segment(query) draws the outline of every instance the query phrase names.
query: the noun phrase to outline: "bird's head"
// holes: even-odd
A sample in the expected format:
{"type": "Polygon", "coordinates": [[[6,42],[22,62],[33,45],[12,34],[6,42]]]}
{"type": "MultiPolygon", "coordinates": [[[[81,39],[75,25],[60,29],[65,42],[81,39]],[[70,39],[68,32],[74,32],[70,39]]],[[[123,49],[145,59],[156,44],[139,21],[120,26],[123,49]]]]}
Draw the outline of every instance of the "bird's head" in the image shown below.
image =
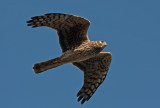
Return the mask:
{"type": "Polygon", "coordinates": [[[107,46],[107,43],[104,41],[98,41],[99,46],[103,49],[103,48],[107,46]]]}
{"type": "Polygon", "coordinates": [[[107,43],[104,41],[92,41],[92,48],[96,50],[95,51],[99,53],[101,51],[107,46],[107,43]]]}
{"type": "Polygon", "coordinates": [[[94,45],[93,43],[95,49],[99,52],[103,50],[107,45],[108,44],[104,41],[94,41],[94,45]]]}

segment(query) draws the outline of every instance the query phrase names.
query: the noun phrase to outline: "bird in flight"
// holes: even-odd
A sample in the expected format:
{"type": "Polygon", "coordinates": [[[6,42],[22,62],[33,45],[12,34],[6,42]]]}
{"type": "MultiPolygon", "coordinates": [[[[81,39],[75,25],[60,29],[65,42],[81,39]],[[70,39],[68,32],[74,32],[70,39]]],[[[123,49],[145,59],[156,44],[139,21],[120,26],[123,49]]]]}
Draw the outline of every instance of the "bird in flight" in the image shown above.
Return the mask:
{"type": "Polygon", "coordinates": [[[81,99],[81,104],[85,103],[84,102],[89,100],[104,80],[108,72],[112,57],[110,52],[101,52],[107,45],[108,44],[104,41],[90,41],[87,33],[90,23],[90,21],[84,18],[78,16],[66,14],[56,13],[51,13],[41,16],[36,16],[31,18],[31,20],[27,21],[28,25],[32,27],[33,28],[44,26],[51,28],[56,30],[59,37],[59,41],[62,51],[62,55],[56,58],[46,61],[34,64],[33,69],[35,73],[40,73],[47,70],[67,63],[71,63],[78,68],[83,71],[84,75],[84,82],[82,87],[77,94],[78,100],[79,102],[81,99]]]}

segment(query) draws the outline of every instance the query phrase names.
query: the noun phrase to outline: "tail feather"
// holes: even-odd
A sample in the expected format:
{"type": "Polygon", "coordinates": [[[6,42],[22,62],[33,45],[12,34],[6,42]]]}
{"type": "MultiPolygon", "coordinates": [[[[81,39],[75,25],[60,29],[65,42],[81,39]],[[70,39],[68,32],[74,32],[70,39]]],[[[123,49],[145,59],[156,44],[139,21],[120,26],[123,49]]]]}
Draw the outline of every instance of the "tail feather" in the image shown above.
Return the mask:
{"type": "Polygon", "coordinates": [[[47,61],[34,64],[33,69],[35,73],[40,73],[44,71],[48,70],[52,68],[54,68],[61,65],[65,64],[65,62],[61,61],[60,57],[58,57],[47,61]]]}

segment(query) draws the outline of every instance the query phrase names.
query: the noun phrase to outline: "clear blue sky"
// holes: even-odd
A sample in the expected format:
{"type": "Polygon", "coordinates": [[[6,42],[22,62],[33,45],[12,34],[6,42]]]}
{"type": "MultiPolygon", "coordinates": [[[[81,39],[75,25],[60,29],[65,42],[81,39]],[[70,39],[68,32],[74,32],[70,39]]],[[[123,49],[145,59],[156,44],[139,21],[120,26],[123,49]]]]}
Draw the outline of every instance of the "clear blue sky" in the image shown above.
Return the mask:
{"type": "Polygon", "coordinates": [[[24,0],[1,0],[0,3],[0,35],[0,103],[0,108],[99,108],[160,108],[160,0],[24,0]],[[35,29],[26,26],[26,22],[31,17],[48,13],[55,13],[53,12],[73,14],[84,17],[91,21],[91,25],[89,29],[89,38],[92,40],[103,40],[107,42],[108,46],[103,51],[112,53],[113,58],[109,72],[107,77],[103,84],[101,85],[91,99],[83,105],[77,102],[76,94],[82,86],[83,82],[83,73],[77,68],[69,64],[68,64],[52,69],[41,74],[35,74],[32,69],[33,64],[39,62],[51,59],[61,55],[61,50],[58,41],[56,31],[43,27],[35,29]]]}

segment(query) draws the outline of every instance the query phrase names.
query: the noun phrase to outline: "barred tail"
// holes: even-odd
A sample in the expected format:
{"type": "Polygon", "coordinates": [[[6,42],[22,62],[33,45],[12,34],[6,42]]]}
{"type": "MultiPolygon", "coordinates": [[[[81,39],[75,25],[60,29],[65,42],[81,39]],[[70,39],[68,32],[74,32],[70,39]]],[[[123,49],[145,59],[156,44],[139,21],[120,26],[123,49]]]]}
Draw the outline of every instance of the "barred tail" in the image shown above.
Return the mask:
{"type": "Polygon", "coordinates": [[[66,63],[62,61],[61,62],[60,57],[58,57],[47,61],[34,64],[33,69],[35,73],[40,73],[44,71],[48,70],[52,68],[54,68],[61,65],[65,64],[66,63]]]}

